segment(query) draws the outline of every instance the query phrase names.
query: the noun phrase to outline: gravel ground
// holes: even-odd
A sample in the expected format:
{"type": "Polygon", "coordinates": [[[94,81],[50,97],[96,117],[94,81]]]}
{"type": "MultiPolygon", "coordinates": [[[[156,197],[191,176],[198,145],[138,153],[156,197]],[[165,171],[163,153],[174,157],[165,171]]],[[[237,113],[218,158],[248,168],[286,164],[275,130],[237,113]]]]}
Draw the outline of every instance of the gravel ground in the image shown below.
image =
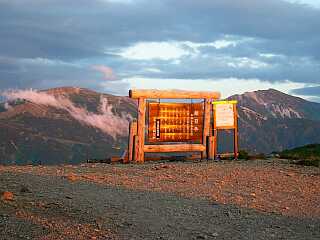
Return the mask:
{"type": "MultiPolygon", "coordinates": [[[[313,183],[318,184],[320,171],[316,168],[307,168],[269,162],[258,162],[228,163],[176,163],[136,165],[106,165],[100,164],[76,166],[28,167],[0,167],[0,191],[9,191],[14,193],[14,201],[0,201],[0,239],[193,239],[320,239],[320,218],[316,209],[313,214],[309,214],[310,210],[319,208],[317,200],[319,193],[313,183]],[[271,175],[268,183],[275,192],[270,195],[281,197],[286,201],[292,200],[289,204],[298,203],[299,212],[275,207],[272,211],[273,204],[262,207],[265,202],[244,205],[242,201],[237,201],[229,192],[237,192],[238,186],[232,176],[233,171],[246,173],[248,178],[237,177],[238,184],[244,184],[243,180],[247,178],[246,188],[239,188],[243,191],[250,187],[253,178],[250,174],[250,169],[255,172],[255,180],[265,181],[265,175],[259,172],[262,168],[268,173],[272,170],[278,175],[271,175]],[[286,195],[271,181],[276,176],[275,181],[294,178],[296,182],[304,182],[307,198],[301,198],[301,192],[286,189],[286,195]],[[199,189],[202,177],[210,183],[199,189]],[[218,181],[223,181],[222,188],[215,185],[218,181]],[[218,193],[212,198],[210,188],[218,193]],[[176,178],[184,176],[184,182],[176,178]],[[301,205],[308,209],[301,211],[301,205]],[[166,176],[163,180],[159,180],[160,176],[166,176]],[[156,186],[156,179],[160,182],[156,186]]],[[[245,192],[243,201],[251,202],[253,197],[245,192]]],[[[249,192],[254,192],[260,200],[259,192],[252,186],[249,192]]]]}

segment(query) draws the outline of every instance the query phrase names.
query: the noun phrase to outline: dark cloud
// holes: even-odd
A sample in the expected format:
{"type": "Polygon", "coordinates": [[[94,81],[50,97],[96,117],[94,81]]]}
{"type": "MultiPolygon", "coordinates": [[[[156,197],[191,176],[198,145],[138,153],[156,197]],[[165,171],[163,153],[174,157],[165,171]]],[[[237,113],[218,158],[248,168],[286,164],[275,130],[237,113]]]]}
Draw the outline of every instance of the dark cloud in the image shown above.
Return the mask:
{"type": "Polygon", "coordinates": [[[320,10],[310,7],[278,0],[259,1],[255,0],[243,0],[239,1],[229,0],[156,0],[152,1],[140,0],[125,3],[103,0],[46,0],[40,1],[0,0],[0,88],[17,87],[47,87],[63,85],[75,85],[98,89],[105,81],[101,75],[92,69],[92,65],[105,65],[112,68],[119,77],[127,77],[138,75],[149,77],[184,78],[223,78],[227,77],[254,78],[271,81],[291,80],[297,82],[317,83],[319,74],[320,44],[320,10]],[[200,55],[196,57],[184,57],[179,64],[173,64],[169,61],[152,60],[148,61],[137,61],[106,54],[106,51],[117,50],[140,41],[178,41],[209,42],[226,37],[226,35],[239,39],[252,39],[227,48],[218,49],[211,47],[200,48],[200,55]],[[257,62],[264,63],[268,67],[235,67],[242,57],[257,62]],[[259,53],[269,53],[282,55],[282,57],[262,58],[259,53]],[[145,71],[149,67],[159,68],[163,71],[159,73],[145,71]]]}
{"type": "MultiPolygon", "coordinates": [[[[121,4],[98,0],[43,1],[29,0],[27,4],[18,0],[6,1],[1,0],[0,5],[0,30],[2,38],[1,50],[2,54],[27,57],[70,58],[89,57],[103,54],[103,49],[107,47],[117,47],[126,45],[139,41],[187,40],[194,41],[209,41],[220,35],[227,34],[282,41],[290,40],[299,49],[304,43],[312,41],[319,47],[319,32],[314,30],[320,26],[319,10],[314,9],[278,0],[261,1],[253,0],[244,0],[240,1],[226,0],[215,1],[207,0],[197,1],[185,0],[137,1],[131,4],[121,4]]],[[[281,43],[281,49],[285,46],[281,43]]]]}
{"type": "Polygon", "coordinates": [[[319,96],[320,98],[320,86],[315,86],[317,87],[311,87],[296,89],[292,91],[295,94],[307,96],[319,96]]]}
{"type": "Polygon", "coordinates": [[[62,86],[74,86],[85,87],[98,90],[101,89],[102,84],[106,81],[102,75],[91,67],[86,65],[79,65],[71,63],[54,60],[44,59],[39,58],[35,59],[0,59],[0,89],[11,88],[41,88],[39,89],[62,86]]]}
{"type": "MultiPolygon", "coordinates": [[[[316,102],[320,102],[320,86],[313,86],[315,87],[310,87],[295,89],[291,91],[292,94],[296,94],[302,96],[308,97],[309,100],[316,102]]],[[[320,83],[320,79],[319,82],[317,83],[320,83]]]]}

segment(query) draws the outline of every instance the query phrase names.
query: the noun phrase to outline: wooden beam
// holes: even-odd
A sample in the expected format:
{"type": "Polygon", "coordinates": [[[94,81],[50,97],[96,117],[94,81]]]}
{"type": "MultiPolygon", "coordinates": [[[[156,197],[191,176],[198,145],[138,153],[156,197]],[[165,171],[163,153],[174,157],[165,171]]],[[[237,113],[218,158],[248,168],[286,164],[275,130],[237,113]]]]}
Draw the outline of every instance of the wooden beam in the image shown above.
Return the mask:
{"type": "MultiPolygon", "coordinates": [[[[202,143],[205,147],[207,144],[207,138],[210,134],[210,122],[211,106],[210,99],[204,99],[204,115],[203,132],[202,136],[203,135],[202,143]]],[[[207,157],[207,147],[202,153],[202,159],[206,159],[207,157]]]]}
{"type": "Polygon", "coordinates": [[[219,92],[203,91],[196,91],[174,90],[166,90],[144,89],[135,89],[133,90],[129,90],[129,97],[132,98],[138,99],[139,98],[147,98],[156,99],[160,98],[165,99],[205,99],[203,98],[212,99],[218,99],[222,96],[219,92]]]}
{"type": "MultiPolygon", "coordinates": [[[[128,147],[128,158],[127,162],[129,162],[133,161],[134,143],[134,137],[137,133],[137,121],[133,120],[135,121],[130,122],[129,126],[129,130],[128,147]]],[[[125,160],[124,162],[126,162],[125,160]]]]}
{"type": "Polygon", "coordinates": [[[145,145],[144,148],[144,152],[154,153],[161,152],[202,152],[206,150],[206,148],[204,145],[200,144],[171,144],[169,145],[145,145]]]}
{"type": "Polygon", "coordinates": [[[138,146],[138,137],[136,134],[133,139],[133,162],[139,162],[137,161],[138,157],[138,150],[137,152],[138,146]]]}
{"type": "Polygon", "coordinates": [[[208,143],[207,150],[208,148],[207,158],[210,160],[214,160],[215,154],[215,145],[214,147],[215,142],[214,138],[216,137],[213,136],[209,136],[208,139],[208,143]]]}
{"type": "Polygon", "coordinates": [[[145,133],[145,129],[146,105],[146,100],[143,98],[139,98],[138,101],[138,116],[137,135],[138,139],[135,151],[137,152],[135,160],[136,162],[140,162],[143,163],[144,161],[144,143],[145,133]]]}

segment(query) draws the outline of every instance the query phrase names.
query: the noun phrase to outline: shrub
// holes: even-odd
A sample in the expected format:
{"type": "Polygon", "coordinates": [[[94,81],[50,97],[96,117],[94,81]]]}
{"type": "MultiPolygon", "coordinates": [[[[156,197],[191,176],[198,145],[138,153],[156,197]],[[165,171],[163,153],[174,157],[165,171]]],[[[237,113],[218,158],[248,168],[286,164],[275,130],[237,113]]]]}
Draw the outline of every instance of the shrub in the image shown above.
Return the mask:
{"type": "Polygon", "coordinates": [[[247,160],[249,159],[249,153],[245,150],[240,150],[239,152],[238,159],[247,160]]]}

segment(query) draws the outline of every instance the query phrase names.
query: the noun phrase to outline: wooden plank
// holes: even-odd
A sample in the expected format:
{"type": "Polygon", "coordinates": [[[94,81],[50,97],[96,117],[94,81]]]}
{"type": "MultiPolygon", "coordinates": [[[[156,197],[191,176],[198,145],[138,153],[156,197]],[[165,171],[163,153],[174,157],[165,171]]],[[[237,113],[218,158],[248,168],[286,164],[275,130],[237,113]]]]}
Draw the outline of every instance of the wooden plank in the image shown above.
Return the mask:
{"type": "Polygon", "coordinates": [[[190,154],[192,155],[187,155],[182,158],[181,157],[181,156],[149,156],[145,156],[145,161],[175,161],[175,158],[178,158],[177,162],[178,161],[182,160],[184,161],[193,160],[197,160],[201,159],[201,155],[199,154],[190,154]]]}
{"type": "Polygon", "coordinates": [[[144,148],[144,152],[154,153],[161,152],[202,152],[206,150],[206,147],[202,144],[172,144],[168,145],[145,145],[144,148]]]}
{"type": "Polygon", "coordinates": [[[235,155],[234,152],[230,152],[232,153],[224,153],[216,154],[222,158],[233,157],[235,155]]]}
{"type": "Polygon", "coordinates": [[[139,98],[138,101],[138,123],[137,128],[138,144],[136,145],[136,149],[137,153],[135,161],[143,163],[144,161],[144,150],[145,126],[146,108],[146,100],[143,98],[139,98]]]}
{"type": "Polygon", "coordinates": [[[202,143],[206,148],[202,153],[202,157],[200,158],[204,159],[207,158],[207,138],[210,134],[210,120],[211,108],[211,104],[209,99],[204,99],[204,115],[203,128],[202,139],[202,143]]]}
{"type": "Polygon", "coordinates": [[[211,99],[218,99],[222,96],[219,92],[209,91],[197,91],[175,90],[167,90],[145,89],[135,89],[133,90],[129,90],[129,97],[132,98],[138,99],[139,98],[145,98],[156,99],[160,98],[169,99],[202,99],[206,98],[211,99]]]}
{"type": "Polygon", "coordinates": [[[119,162],[122,161],[122,158],[118,156],[112,156],[111,159],[111,163],[119,162]]]}
{"type": "MultiPolygon", "coordinates": [[[[128,160],[126,161],[130,162],[133,161],[133,156],[134,148],[133,150],[134,144],[134,137],[137,133],[137,123],[134,119],[134,121],[130,122],[129,129],[128,147],[128,160]]],[[[125,160],[124,162],[126,162],[125,160]]]]}
{"type": "Polygon", "coordinates": [[[214,138],[216,137],[212,136],[209,136],[208,139],[208,144],[207,148],[208,150],[208,154],[207,158],[211,160],[214,160],[215,154],[215,140],[214,138]]]}

